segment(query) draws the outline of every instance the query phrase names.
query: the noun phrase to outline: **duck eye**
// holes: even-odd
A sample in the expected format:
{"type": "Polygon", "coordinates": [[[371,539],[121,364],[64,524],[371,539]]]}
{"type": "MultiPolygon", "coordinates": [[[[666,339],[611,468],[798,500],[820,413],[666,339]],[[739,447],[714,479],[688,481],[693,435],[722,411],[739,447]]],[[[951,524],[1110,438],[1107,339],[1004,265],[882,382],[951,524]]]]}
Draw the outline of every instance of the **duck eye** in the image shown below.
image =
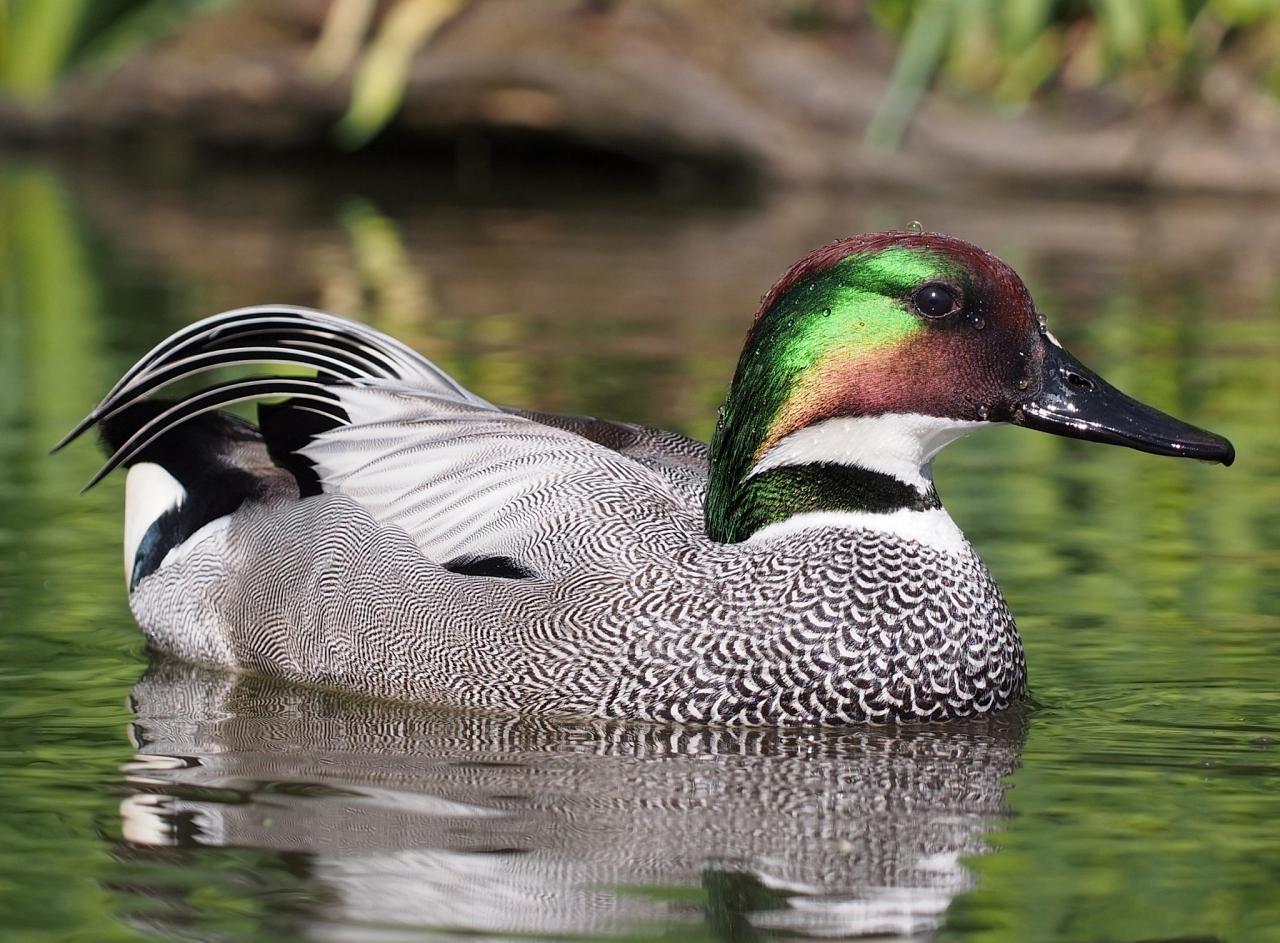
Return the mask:
{"type": "Polygon", "coordinates": [[[957,305],[954,293],[943,285],[931,284],[923,287],[916,291],[912,298],[912,302],[921,314],[929,318],[938,318],[948,315],[956,309],[957,305]]]}

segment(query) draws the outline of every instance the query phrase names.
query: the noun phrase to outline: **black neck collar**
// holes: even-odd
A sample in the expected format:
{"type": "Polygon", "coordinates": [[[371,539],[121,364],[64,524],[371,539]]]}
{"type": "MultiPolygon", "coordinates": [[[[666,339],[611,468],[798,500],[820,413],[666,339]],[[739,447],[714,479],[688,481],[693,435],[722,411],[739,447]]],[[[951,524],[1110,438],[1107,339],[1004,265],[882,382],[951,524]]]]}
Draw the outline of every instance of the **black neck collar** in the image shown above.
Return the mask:
{"type": "Polygon", "coordinates": [[[839,512],[890,513],[901,510],[927,511],[943,507],[932,484],[923,491],[889,474],[851,465],[826,462],[779,466],[754,475],[739,485],[731,509],[729,542],[740,542],[765,526],[785,520],[797,514],[828,511],[839,512]]]}

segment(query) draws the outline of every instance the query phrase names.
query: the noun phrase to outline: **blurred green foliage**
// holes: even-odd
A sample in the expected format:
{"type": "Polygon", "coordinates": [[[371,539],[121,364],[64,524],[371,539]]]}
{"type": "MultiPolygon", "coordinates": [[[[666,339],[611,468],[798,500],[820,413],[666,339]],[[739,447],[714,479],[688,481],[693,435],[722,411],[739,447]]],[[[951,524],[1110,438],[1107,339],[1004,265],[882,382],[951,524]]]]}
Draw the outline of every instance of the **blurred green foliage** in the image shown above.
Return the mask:
{"type": "Polygon", "coordinates": [[[51,92],[63,76],[76,67],[108,66],[123,59],[135,50],[163,36],[192,15],[227,4],[228,0],[0,0],[0,84],[11,96],[35,101],[51,92]]]}
{"type": "Polygon", "coordinates": [[[1253,96],[1280,97],[1280,4],[1272,0],[872,0],[871,9],[879,25],[901,39],[901,48],[887,93],[867,137],[874,143],[896,145],[925,91],[936,78],[955,91],[1014,108],[1025,105],[1035,94],[1051,90],[1068,93],[1107,88],[1133,104],[1192,102],[1234,110],[1252,110],[1258,105],[1253,96]]]}

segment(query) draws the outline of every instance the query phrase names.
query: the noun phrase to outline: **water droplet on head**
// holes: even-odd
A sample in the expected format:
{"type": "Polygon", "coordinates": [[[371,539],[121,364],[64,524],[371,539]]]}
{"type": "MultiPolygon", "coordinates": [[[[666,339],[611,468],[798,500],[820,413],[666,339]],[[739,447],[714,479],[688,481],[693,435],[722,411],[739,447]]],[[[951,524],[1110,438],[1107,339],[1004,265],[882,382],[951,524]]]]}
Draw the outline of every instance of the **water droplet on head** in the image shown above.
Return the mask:
{"type": "Polygon", "coordinates": [[[1047,327],[1047,321],[1043,313],[1037,312],[1037,320],[1040,334],[1050,343],[1057,347],[1061,347],[1061,343],[1058,340],[1047,327]]]}
{"type": "Polygon", "coordinates": [[[915,234],[922,234],[926,231],[923,225],[919,220],[912,220],[907,227],[908,232],[915,234]]]}
{"type": "Polygon", "coordinates": [[[981,317],[975,316],[973,319],[973,325],[975,330],[980,331],[984,329],[986,325],[985,319],[981,317]]]}
{"type": "Polygon", "coordinates": [[[807,291],[811,292],[815,290],[816,284],[811,281],[807,287],[807,291]]]}
{"type": "Polygon", "coordinates": [[[1031,384],[1030,378],[1023,377],[1017,381],[1016,385],[1019,390],[1027,390],[1031,384]]]}
{"type": "Polygon", "coordinates": [[[980,420],[985,421],[989,418],[990,411],[988,406],[984,405],[979,405],[977,408],[977,413],[980,420]]]}
{"type": "Polygon", "coordinates": [[[832,312],[830,307],[824,307],[822,312],[824,317],[829,317],[832,312]]]}

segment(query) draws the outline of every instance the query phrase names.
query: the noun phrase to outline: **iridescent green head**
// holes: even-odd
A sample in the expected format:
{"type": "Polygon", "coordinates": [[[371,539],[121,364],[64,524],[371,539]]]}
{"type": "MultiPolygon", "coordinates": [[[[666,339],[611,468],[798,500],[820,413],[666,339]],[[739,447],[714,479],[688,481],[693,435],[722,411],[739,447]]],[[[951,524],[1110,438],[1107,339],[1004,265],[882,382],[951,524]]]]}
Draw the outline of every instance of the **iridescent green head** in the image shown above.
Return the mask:
{"type": "Polygon", "coordinates": [[[1025,286],[1012,268],[968,242],[933,233],[888,232],[851,237],[815,251],[785,273],[763,299],[749,334],[713,439],[706,517],[709,536],[720,541],[741,541],[763,527],[799,513],[844,510],[876,513],[937,506],[928,469],[932,457],[944,444],[985,422],[1010,421],[1064,434],[1116,442],[1149,451],[1225,459],[1224,441],[1127,399],[1066,354],[1047,331],[1025,286]],[[1138,429],[1118,415],[1137,408],[1150,429],[1138,429]],[[1081,425],[1080,409],[1098,413],[1081,425]]]}

